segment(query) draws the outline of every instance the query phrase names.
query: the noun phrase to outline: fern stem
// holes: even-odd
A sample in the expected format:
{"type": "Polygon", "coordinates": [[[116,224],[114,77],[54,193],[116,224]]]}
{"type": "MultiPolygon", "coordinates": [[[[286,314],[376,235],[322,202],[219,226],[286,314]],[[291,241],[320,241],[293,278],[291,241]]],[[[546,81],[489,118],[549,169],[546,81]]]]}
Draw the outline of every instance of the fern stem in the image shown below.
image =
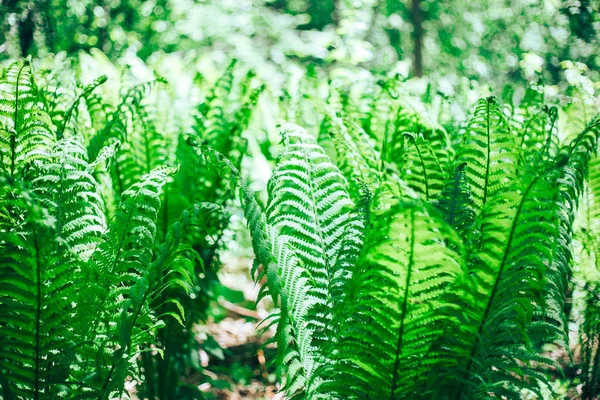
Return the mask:
{"type": "Polygon", "coordinates": [[[551,117],[551,123],[548,135],[545,143],[543,148],[541,149],[539,157],[542,157],[544,154],[549,153],[552,140],[553,133],[557,119],[557,115],[551,114],[550,119],[551,117]]]}
{"type": "Polygon", "coordinates": [[[538,118],[539,114],[536,114],[536,115],[528,120],[524,127],[523,132],[521,135],[520,142],[518,145],[518,149],[521,150],[523,149],[523,145],[525,144],[525,140],[527,133],[528,130],[534,121],[538,118]]]}
{"type": "Polygon", "coordinates": [[[64,132],[70,120],[72,115],[75,108],[79,103],[82,98],[90,92],[83,91],[73,102],[70,108],[69,108],[67,112],[60,130],[58,130],[56,136],[57,140],[61,140],[64,136],[64,132]]]}
{"type": "Polygon", "coordinates": [[[146,168],[145,173],[149,173],[150,172],[152,168],[151,164],[152,164],[151,148],[150,143],[150,139],[148,133],[148,128],[146,120],[142,117],[141,119],[143,128],[144,128],[144,152],[146,168]]]}
{"type": "Polygon", "coordinates": [[[407,268],[407,274],[404,293],[398,337],[395,354],[395,360],[393,374],[389,400],[393,400],[396,388],[398,376],[398,372],[402,350],[404,330],[405,326],[405,320],[407,312],[409,291],[413,266],[414,266],[414,248],[415,242],[414,211],[411,207],[410,216],[410,222],[411,226],[410,235],[410,243],[409,256],[407,268]]]}
{"type": "Polygon", "coordinates": [[[115,164],[114,162],[115,168],[115,174],[117,179],[118,189],[117,187],[119,197],[121,197],[124,190],[124,186],[122,181],[121,172],[119,166],[118,157],[116,153],[115,156],[115,164]]]}
{"type": "MultiPolygon", "coordinates": [[[[62,232],[63,226],[63,211],[65,190],[66,170],[65,166],[67,154],[63,154],[64,157],[61,164],[60,176],[59,197],[56,203],[56,234],[60,236],[62,232]]],[[[66,153],[66,147],[63,151],[63,153],[66,153]]]]}

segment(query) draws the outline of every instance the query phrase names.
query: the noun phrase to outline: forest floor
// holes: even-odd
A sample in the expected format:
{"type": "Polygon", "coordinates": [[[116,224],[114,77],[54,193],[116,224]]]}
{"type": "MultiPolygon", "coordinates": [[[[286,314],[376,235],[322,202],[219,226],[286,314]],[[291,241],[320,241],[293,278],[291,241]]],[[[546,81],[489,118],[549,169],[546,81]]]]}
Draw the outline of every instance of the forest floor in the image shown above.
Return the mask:
{"type": "Polygon", "coordinates": [[[273,363],[276,352],[275,345],[265,344],[275,334],[275,328],[264,329],[267,323],[261,323],[270,313],[271,304],[269,298],[255,304],[259,288],[252,280],[249,274],[250,259],[227,257],[219,274],[221,288],[206,323],[197,326],[197,338],[201,344],[200,357],[204,372],[209,381],[198,386],[209,398],[233,400],[276,399],[283,399],[283,395],[278,393],[278,387],[273,363]]]}

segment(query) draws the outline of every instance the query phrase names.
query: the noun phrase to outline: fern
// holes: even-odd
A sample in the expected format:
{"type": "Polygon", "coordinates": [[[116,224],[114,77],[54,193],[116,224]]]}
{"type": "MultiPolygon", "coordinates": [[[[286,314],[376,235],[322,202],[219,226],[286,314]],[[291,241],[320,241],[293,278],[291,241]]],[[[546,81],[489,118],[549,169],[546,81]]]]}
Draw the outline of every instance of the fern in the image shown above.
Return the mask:
{"type": "Polygon", "coordinates": [[[49,156],[48,161],[44,166],[39,177],[34,180],[33,184],[51,214],[56,217],[56,232],[65,242],[66,249],[76,254],[83,260],[87,260],[97,243],[99,237],[106,229],[103,200],[97,190],[98,184],[93,176],[93,166],[86,161],[87,155],[83,146],[78,138],[64,138],[56,143],[55,148],[49,156]]]}
{"type": "Polygon", "coordinates": [[[115,108],[110,111],[105,107],[99,106],[102,111],[99,117],[105,113],[107,120],[93,136],[88,137],[88,157],[92,160],[96,158],[98,154],[110,138],[115,138],[123,142],[127,142],[129,129],[132,129],[128,121],[134,121],[137,114],[136,109],[151,88],[157,83],[165,82],[162,78],[138,84],[133,86],[126,91],[122,97],[120,102],[115,108]]]}
{"type": "Polygon", "coordinates": [[[600,191],[599,158],[596,153],[590,161],[589,168],[588,185],[584,193],[584,203],[585,209],[584,226],[582,231],[583,252],[587,256],[581,264],[581,274],[579,278],[585,280],[582,291],[583,297],[583,305],[582,320],[579,333],[579,342],[581,346],[581,381],[583,385],[582,399],[592,399],[598,394],[600,374],[600,359],[598,338],[600,326],[598,318],[598,310],[600,298],[597,292],[598,286],[598,279],[597,274],[600,269],[599,259],[600,255],[599,242],[595,234],[597,231],[600,220],[600,191]],[[585,264],[589,264],[586,269],[585,264]]]}
{"type": "MultiPolygon", "coordinates": [[[[195,323],[206,318],[210,299],[208,295],[216,281],[219,264],[218,252],[223,234],[230,218],[229,209],[234,192],[229,182],[233,177],[227,168],[220,170],[215,168],[201,158],[190,144],[205,142],[223,152],[238,169],[246,152],[246,144],[242,136],[265,86],[253,87],[254,75],[249,71],[243,79],[237,81],[234,61],[210,89],[204,103],[199,106],[193,134],[187,137],[180,134],[176,142],[169,137],[166,126],[160,124],[155,115],[157,111],[138,106],[138,120],[143,123],[133,130],[127,152],[123,152],[121,166],[133,165],[125,169],[128,174],[145,168],[149,165],[175,162],[175,154],[180,167],[172,182],[167,185],[162,196],[163,204],[159,227],[162,238],[166,237],[172,224],[178,224],[179,215],[187,215],[200,204],[212,204],[217,208],[207,215],[201,226],[187,229],[184,238],[191,254],[198,255],[198,259],[191,263],[194,268],[194,276],[203,275],[204,279],[197,281],[192,291],[192,297],[181,288],[176,287],[164,293],[159,303],[167,299],[174,299],[184,309],[185,319],[183,325],[170,324],[157,335],[166,357],[145,355],[143,363],[145,371],[152,379],[145,388],[145,396],[175,396],[179,398],[194,398],[202,394],[195,388],[187,388],[179,382],[178,378],[186,373],[198,345],[191,332],[195,323]],[[177,147],[174,155],[172,145],[177,147]]],[[[169,310],[175,312],[173,304],[157,309],[159,314],[169,310]]]]}
{"type": "Polygon", "coordinates": [[[41,160],[48,156],[54,140],[51,128],[51,121],[48,115],[39,106],[37,88],[33,80],[33,76],[29,59],[21,62],[13,63],[4,73],[0,81],[2,96],[0,100],[0,149],[1,153],[0,169],[8,173],[13,177],[24,174],[29,166],[37,160],[41,160]]]}
{"type": "Polygon", "coordinates": [[[444,296],[451,286],[464,272],[461,252],[450,249],[450,242],[458,249],[462,248],[456,235],[428,208],[418,203],[401,203],[373,221],[365,240],[365,246],[345,289],[347,297],[342,305],[344,318],[340,319],[340,337],[334,363],[319,390],[321,398],[410,398],[427,393],[419,390],[426,381],[426,373],[439,356],[433,348],[433,344],[443,333],[444,326],[449,322],[449,312],[444,312],[444,308],[453,306],[444,304],[444,296]]]}
{"type": "Polygon", "coordinates": [[[493,198],[511,183],[517,173],[516,169],[517,153],[513,135],[508,131],[508,127],[495,98],[491,97],[484,100],[480,100],[463,139],[457,158],[460,163],[466,163],[465,172],[477,210],[481,212],[488,200],[493,198]]]}
{"type": "Polygon", "coordinates": [[[86,98],[99,86],[106,82],[108,78],[105,74],[95,80],[90,84],[86,86],[73,102],[64,115],[63,120],[60,126],[57,131],[57,139],[59,140],[63,138],[66,129],[76,108],[82,99],[86,98]]]}
{"type": "MultiPolygon", "coordinates": [[[[309,323],[310,329],[314,331],[311,339],[317,342],[326,341],[328,337],[327,330],[331,311],[330,284],[336,259],[350,215],[352,203],[345,188],[345,182],[338,170],[330,162],[323,151],[305,131],[295,125],[283,125],[282,130],[285,147],[269,185],[269,200],[266,210],[267,224],[276,230],[278,239],[293,249],[294,253],[314,281],[314,294],[319,310],[314,313],[309,323]]],[[[309,381],[312,367],[305,366],[306,376],[309,381]]]]}
{"type": "Polygon", "coordinates": [[[107,395],[116,389],[115,385],[124,380],[128,365],[122,359],[134,350],[137,344],[149,340],[147,329],[151,331],[156,328],[156,322],[147,316],[148,299],[160,276],[156,268],[151,268],[153,243],[156,233],[156,222],[160,205],[160,196],[162,187],[173,170],[161,168],[153,171],[123,193],[123,201],[103,239],[90,259],[88,269],[89,279],[97,296],[90,305],[96,317],[86,336],[91,343],[101,343],[99,351],[105,355],[96,362],[95,380],[102,381],[101,386],[102,392],[107,395]],[[108,351],[110,344],[118,345],[118,350],[108,351]],[[138,330],[140,322],[145,330],[138,330]]]}
{"type": "Polygon", "coordinates": [[[463,239],[467,238],[470,231],[473,226],[475,219],[474,203],[471,195],[470,188],[467,183],[464,171],[466,164],[464,163],[457,166],[454,172],[444,185],[444,187],[438,198],[434,203],[437,208],[441,210],[447,223],[456,229],[463,239]]]}
{"type": "Polygon", "coordinates": [[[267,285],[262,288],[258,299],[270,294],[275,302],[279,302],[280,309],[269,317],[269,325],[278,324],[277,332],[273,341],[278,344],[278,366],[285,368],[286,388],[290,393],[302,393],[307,383],[307,374],[314,366],[312,339],[313,331],[305,322],[309,319],[308,314],[312,306],[317,304],[313,293],[315,285],[310,272],[296,255],[289,242],[280,239],[276,228],[267,224],[266,216],[237,170],[230,161],[210,148],[204,147],[202,151],[204,156],[221,171],[227,170],[234,178],[233,186],[239,186],[245,214],[251,231],[253,248],[257,257],[253,269],[258,282],[263,276],[267,276],[267,285]],[[262,265],[262,273],[257,272],[262,265]]]}
{"type": "MultiPolygon", "coordinates": [[[[101,148],[96,159],[89,162],[83,138],[75,131],[55,142],[57,129],[63,129],[67,120],[52,121],[39,103],[30,65],[26,62],[11,65],[3,79],[2,122],[4,135],[1,150],[3,170],[1,175],[0,214],[1,279],[0,284],[0,328],[3,334],[0,363],[2,393],[4,398],[105,398],[122,392],[125,375],[133,372],[131,358],[142,350],[140,346],[153,344],[156,330],[164,324],[159,318],[169,316],[181,321],[182,315],[168,311],[155,314],[151,307],[157,295],[173,285],[189,287],[192,277],[189,265],[193,254],[172,234],[157,258],[154,252],[157,220],[162,189],[173,169],[157,168],[123,192],[123,201],[108,229],[100,186],[95,176],[100,163],[115,153],[115,146],[101,148]]],[[[164,297],[170,304],[178,304],[176,300],[164,297]]]]}
{"type": "Polygon", "coordinates": [[[181,218],[172,225],[167,235],[165,242],[160,245],[151,269],[157,271],[155,292],[151,297],[152,307],[156,312],[157,318],[165,318],[166,326],[158,332],[157,342],[163,353],[159,356],[153,356],[149,347],[141,355],[142,360],[140,364],[143,368],[145,378],[141,392],[149,396],[164,398],[175,395],[183,396],[178,387],[179,376],[178,372],[182,365],[191,365],[194,340],[183,328],[193,317],[193,301],[189,295],[195,291],[194,286],[198,285],[196,264],[201,262],[200,256],[193,247],[197,233],[202,232],[210,226],[209,220],[219,218],[222,210],[216,205],[209,203],[198,204],[183,212],[181,218]],[[177,323],[167,323],[173,320],[177,323]],[[178,340],[179,345],[173,345],[178,340]]]}
{"type": "MultiPolygon", "coordinates": [[[[515,396],[521,387],[537,392],[536,380],[545,379],[540,373],[530,366],[532,362],[551,363],[528,348],[530,337],[534,333],[537,323],[532,318],[536,307],[543,307],[542,293],[545,285],[543,277],[554,256],[554,239],[558,233],[558,215],[556,206],[558,170],[550,165],[545,171],[525,182],[521,191],[509,191],[493,199],[484,210],[481,244],[476,251],[472,250],[468,261],[473,291],[465,290],[470,297],[464,312],[468,322],[461,326],[456,338],[465,338],[454,343],[454,350],[466,364],[463,375],[460,379],[471,380],[472,385],[466,382],[460,384],[456,397],[481,396],[488,392],[515,396]],[[512,374],[516,370],[522,371],[517,375],[512,374]]],[[[547,329],[540,334],[535,340],[547,340],[547,329]]]]}
{"type": "Polygon", "coordinates": [[[442,189],[444,181],[444,172],[432,148],[422,138],[415,138],[411,133],[404,133],[407,148],[405,156],[405,160],[402,164],[402,171],[401,176],[413,190],[424,195],[427,201],[436,198],[442,189]]]}
{"type": "MultiPolygon", "coordinates": [[[[378,171],[378,155],[365,132],[354,122],[347,117],[340,117],[331,113],[327,119],[331,121],[331,129],[328,134],[332,141],[335,152],[336,159],[336,164],[344,176],[347,180],[349,187],[349,193],[353,201],[357,202],[361,196],[361,182],[371,185],[377,184],[380,179],[380,175],[378,171]]],[[[323,140],[319,140],[319,144],[323,146],[323,140]]]]}
{"type": "Polygon", "coordinates": [[[0,326],[2,333],[0,367],[3,377],[2,393],[4,398],[55,398],[62,392],[58,385],[67,383],[71,361],[69,357],[75,345],[75,335],[67,329],[75,311],[71,302],[77,295],[70,279],[76,274],[74,260],[58,256],[55,250],[60,244],[56,239],[55,220],[22,185],[11,183],[10,178],[2,177],[2,185],[12,185],[14,200],[3,198],[0,205],[3,209],[17,207],[26,218],[18,231],[0,231],[1,272],[0,289],[0,301],[2,311],[0,315],[0,326]]]}
{"type": "Polygon", "coordinates": [[[477,89],[470,84],[449,96],[436,94],[436,83],[428,82],[424,91],[396,76],[376,77],[312,65],[285,76],[280,96],[259,101],[267,86],[240,62],[233,60],[213,84],[197,74],[190,99],[201,98],[193,116],[167,110],[179,97],[162,78],[123,87],[112,102],[110,92],[97,89],[109,79],[102,75],[88,86],[77,86],[71,72],[49,74],[38,88],[30,59],[9,64],[0,75],[0,374],[1,398],[98,399],[122,397],[127,376],[137,380],[140,398],[203,398],[196,382],[188,386],[180,377],[203,372],[194,362],[199,345],[189,331],[209,314],[210,288],[215,285],[227,224],[241,202],[256,258],[250,273],[262,284],[257,300],[270,296],[275,306],[263,329],[277,328],[266,344],[278,347],[274,362],[286,396],[309,399],[464,399],[552,397],[556,379],[581,388],[582,398],[594,399],[600,388],[598,265],[598,147],[600,119],[590,119],[581,97],[568,106],[560,105],[542,85],[528,87],[519,105],[519,88],[503,92],[504,106],[494,96],[479,100],[469,121],[461,109],[477,89]],[[264,207],[245,179],[246,156],[259,146],[270,163],[270,139],[260,142],[249,134],[260,121],[269,132],[269,121],[253,119],[253,111],[264,104],[263,110],[295,122],[281,125],[282,146],[267,187],[264,207]],[[568,343],[571,328],[578,327],[578,343],[568,343]]]}

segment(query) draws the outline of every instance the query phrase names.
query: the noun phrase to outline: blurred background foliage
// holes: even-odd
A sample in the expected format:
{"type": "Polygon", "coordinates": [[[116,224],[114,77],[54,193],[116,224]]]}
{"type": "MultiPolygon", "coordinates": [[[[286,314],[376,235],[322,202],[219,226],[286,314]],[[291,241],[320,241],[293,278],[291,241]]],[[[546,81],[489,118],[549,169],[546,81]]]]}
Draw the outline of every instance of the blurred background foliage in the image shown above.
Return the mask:
{"type": "Polygon", "coordinates": [[[68,53],[98,48],[113,60],[131,51],[144,61],[163,52],[205,53],[212,50],[215,55],[235,57],[257,65],[279,65],[290,59],[306,59],[331,67],[338,63],[356,65],[378,72],[393,72],[408,76],[427,75],[443,79],[446,86],[456,85],[461,77],[476,80],[481,79],[500,84],[512,81],[522,82],[539,77],[549,84],[578,79],[577,75],[585,75],[597,82],[600,66],[600,2],[596,0],[493,0],[471,1],[447,0],[195,0],[1,0],[0,56],[5,57],[30,54],[39,56],[64,51],[68,53]]]}

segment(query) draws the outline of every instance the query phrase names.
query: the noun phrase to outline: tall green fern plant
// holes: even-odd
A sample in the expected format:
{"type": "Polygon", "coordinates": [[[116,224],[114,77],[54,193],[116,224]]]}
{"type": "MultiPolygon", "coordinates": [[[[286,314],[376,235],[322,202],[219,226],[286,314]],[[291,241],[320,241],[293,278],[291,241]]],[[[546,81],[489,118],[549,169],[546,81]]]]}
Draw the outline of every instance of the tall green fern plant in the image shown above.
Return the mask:
{"type": "MultiPolygon", "coordinates": [[[[242,193],[259,262],[264,266],[268,281],[267,289],[280,304],[273,320],[279,323],[275,340],[281,353],[277,363],[286,379],[286,393],[305,398],[438,398],[443,399],[486,398],[491,395],[518,398],[529,392],[539,395],[548,387],[547,370],[559,367],[542,350],[543,345],[567,346],[565,293],[570,274],[570,221],[581,194],[591,154],[598,139],[594,123],[562,150],[557,151],[554,118],[526,142],[516,140],[523,134],[510,125],[496,98],[481,99],[457,149],[448,141],[436,142],[436,151],[422,152],[419,146],[427,146],[422,131],[402,132],[387,137],[404,142],[387,148],[415,149],[414,156],[397,159],[398,167],[420,171],[416,181],[405,181],[406,174],[391,170],[371,181],[371,188],[363,190],[364,196],[350,196],[350,188],[357,183],[359,169],[346,168],[346,161],[366,158],[358,147],[336,146],[339,171],[309,134],[295,125],[283,125],[284,148],[268,187],[269,201],[263,215],[242,183],[242,193]],[[440,163],[426,161],[425,155],[434,161],[442,154],[457,154],[451,165],[439,168],[440,163]]],[[[336,116],[331,116],[326,126],[335,127],[336,116]]]]}
{"type": "Polygon", "coordinates": [[[133,372],[133,360],[143,344],[153,343],[156,330],[163,324],[161,315],[154,312],[151,306],[156,295],[178,281],[188,288],[192,276],[187,262],[180,263],[178,268],[164,261],[189,250],[170,241],[161,258],[155,258],[153,252],[162,188],[174,170],[161,167],[151,171],[122,193],[122,200],[109,223],[94,171],[115,149],[110,147],[98,150],[99,158],[90,161],[81,135],[70,132],[56,141],[58,131],[65,134],[63,121],[53,121],[44,108],[29,61],[13,63],[0,78],[2,89],[0,119],[2,172],[0,198],[0,251],[1,257],[0,310],[0,328],[2,332],[0,367],[2,394],[4,398],[106,398],[123,392],[125,377],[133,372]]]}

